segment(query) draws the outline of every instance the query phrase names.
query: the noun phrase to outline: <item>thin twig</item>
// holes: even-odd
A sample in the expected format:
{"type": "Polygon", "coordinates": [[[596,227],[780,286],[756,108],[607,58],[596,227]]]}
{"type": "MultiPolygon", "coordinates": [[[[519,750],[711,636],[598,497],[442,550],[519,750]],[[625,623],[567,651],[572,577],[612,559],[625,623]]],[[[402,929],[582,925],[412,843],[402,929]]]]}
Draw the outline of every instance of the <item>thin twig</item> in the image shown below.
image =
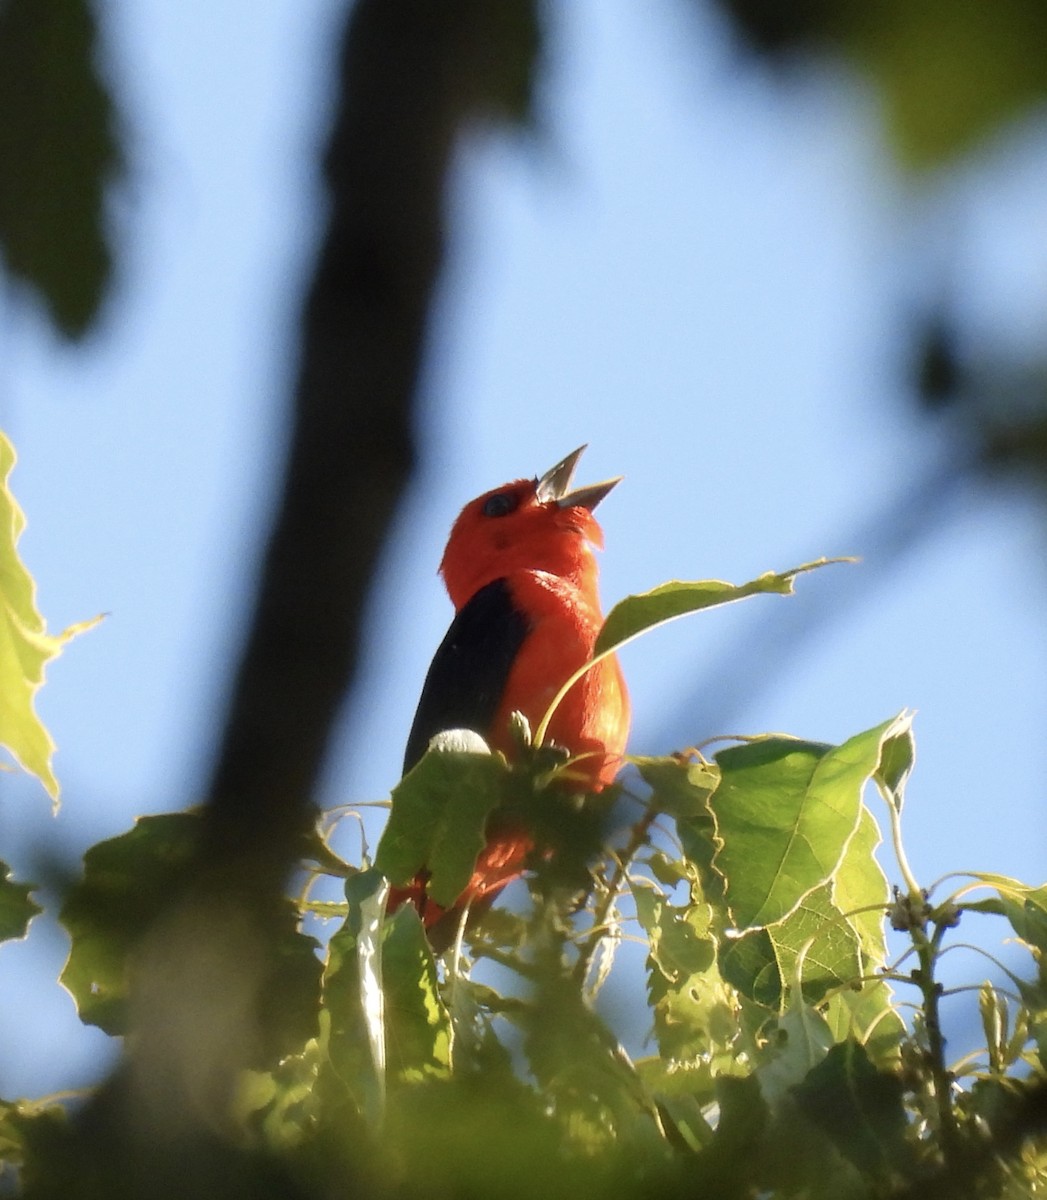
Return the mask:
{"type": "Polygon", "coordinates": [[[587,944],[580,953],[573,972],[574,979],[580,986],[584,986],[601,941],[605,935],[602,931],[606,925],[628,872],[629,866],[647,840],[650,829],[660,811],[650,804],[633,827],[629,842],[621,853],[616,856],[616,868],[607,886],[606,895],[594,912],[592,926],[587,944]]]}

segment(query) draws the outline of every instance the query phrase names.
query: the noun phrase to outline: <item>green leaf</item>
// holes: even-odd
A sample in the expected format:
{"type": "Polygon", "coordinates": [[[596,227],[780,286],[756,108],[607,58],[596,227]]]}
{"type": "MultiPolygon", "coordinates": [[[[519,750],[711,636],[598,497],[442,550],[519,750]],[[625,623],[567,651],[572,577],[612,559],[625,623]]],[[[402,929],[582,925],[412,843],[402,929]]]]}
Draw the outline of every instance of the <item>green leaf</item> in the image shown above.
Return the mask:
{"type": "Polygon", "coordinates": [[[709,968],[715,960],[715,943],[708,933],[708,909],[706,905],[677,908],[667,903],[664,897],[645,880],[635,879],[630,883],[638,918],[648,936],[650,960],[669,982],[678,983],[709,968]]]}
{"type": "Polygon", "coordinates": [[[771,1038],[761,1063],[755,1072],[764,1099],[772,1109],[824,1059],[833,1045],[832,1031],[822,1015],[812,1008],[797,1000],[778,1020],[776,1031],[771,1038]]]}
{"type": "Polygon", "coordinates": [[[451,1022],[438,990],[435,962],[416,912],[406,905],[390,918],[383,917],[388,887],[377,867],[352,876],[345,885],[350,915],[330,940],[324,979],[324,1057],[318,1087],[333,1108],[346,1104],[378,1128],[385,1112],[387,1085],[446,1077],[450,1067],[451,1022]]]}
{"type": "Polygon", "coordinates": [[[381,974],[380,948],[369,948],[375,909],[381,906],[389,887],[376,867],[351,876],[345,886],[349,912],[341,928],[330,938],[323,978],[323,1010],[321,1020],[321,1060],[316,1089],[323,1105],[331,1113],[347,1110],[355,1116],[365,1116],[373,1129],[380,1123],[385,1105],[385,1005],[381,974]],[[363,956],[360,952],[361,942],[366,946],[363,956]]]}
{"type": "Polygon", "coordinates": [[[712,820],[707,801],[719,784],[719,772],[713,764],[701,762],[686,762],[673,758],[632,757],[630,761],[636,766],[641,776],[651,789],[653,807],[680,820],[708,820],[711,826],[712,820]]]}
{"type": "Polygon", "coordinates": [[[688,1061],[723,1050],[734,1041],[737,1031],[734,1000],[716,968],[715,942],[710,934],[711,907],[703,903],[680,908],[669,904],[656,888],[638,877],[630,881],[638,918],[649,940],[647,999],[653,1018],[653,1029],[663,1058],[668,1061],[688,1061]]]}
{"type": "Polygon", "coordinates": [[[0,154],[5,182],[0,192],[0,248],[7,270],[38,291],[59,331],[71,338],[84,334],[96,316],[112,269],[103,194],[121,165],[112,104],[98,68],[95,21],[90,0],[6,0],[0,7],[0,154]]]}
{"type": "Polygon", "coordinates": [[[642,778],[652,789],[649,805],[674,817],[685,859],[684,866],[690,871],[696,869],[706,899],[718,906],[722,905],[724,880],[712,865],[718,845],[715,834],[715,821],[708,801],[719,783],[719,769],[713,764],[683,761],[678,758],[634,758],[634,762],[642,778]]]}
{"type": "Polygon", "coordinates": [[[1018,938],[1040,955],[1047,955],[1047,884],[1034,887],[1023,884],[1006,876],[989,873],[971,873],[972,877],[997,889],[997,896],[978,901],[964,902],[963,907],[971,911],[990,912],[1004,916],[1009,922],[1018,938]]]}
{"type": "Polygon", "coordinates": [[[429,1078],[446,1078],[451,1071],[451,1024],[449,1014],[440,995],[433,955],[418,915],[411,906],[404,906],[388,921],[382,955],[382,977],[386,1017],[387,1060],[390,1076],[407,1083],[429,1078]]]}
{"type": "Polygon", "coordinates": [[[830,884],[825,884],[809,893],[785,919],[766,928],[749,931],[740,938],[726,943],[721,958],[721,969],[725,978],[751,999],[770,1007],[778,1008],[784,1004],[787,985],[800,983],[804,999],[811,1004],[820,1002],[830,989],[849,983],[861,975],[861,959],[857,934],[833,903],[830,884]]]}
{"type": "Polygon", "coordinates": [[[1042,103],[1047,94],[1047,62],[1040,49],[1047,41],[1047,10],[1040,0],[1001,0],[993,4],[955,3],[950,0],[923,0],[918,5],[901,0],[885,0],[871,9],[846,6],[845,43],[858,66],[867,68],[882,91],[887,125],[903,162],[913,166],[933,166],[968,149],[1008,121],[1042,103]]]}
{"type": "Polygon", "coordinates": [[[782,573],[769,572],[741,586],[715,580],[686,582],[671,581],[645,593],[627,597],[612,608],[595,642],[592,657],[568,678],[554,697],[534,732],[534,743],[539,746],[544,743],[552,716],[569,691],[596,662],[652,628],[689,614],[759,594],[792,594],[793,579],[798,575],[832,563],[855,561],[851,559],[827,559],[823,558],[782,573]]]}
{"type": "Polygon", "coordinates": [[[439,905],[450,907],[465,888],[484,844],[487,816],[505,798],[508,769],[500,755],[430,749],[393,791],[391,815],[376,852],[376,866],[395,884],[405,884],[424,867],[430,874],[428,893],[439,905]]]}
{"type": "Polygon", "coordinates": [[[889,732],[882,742],[880,763],[876,773],[878,781],[882,784],[891,802],[900,814],[903,806],[905,786],[915,763],[915,745],[912,730],[912,714],[904,711],[895,719],[889,732]]]}
{"type": "MultiPolygon", "coordinates": [[[[53,1135],[66,1127],[66,1112],[60,1105],[43,1101],[22,1100],[11,1102],[0,1100],[0,1187],[7,1183],[6,1191],[10,1191],[11,1177],[3,1168],[8,1167],[21,1167],[42,1147],[48,1147],[53,1135]]],[[[23,1186],[28,1182],[23,1173],[23,1186]]]]}
{"type": "Polygon", "coordinates": [[[760,1005],[775,1011],[779,1010],[784,1002],[786,984],[779,966],[774,944],[767,929],[762,928],[747,931],[740,937],[727,940],[720,945],[719,965],[723,978],[743,995],[760,1005]]]}
{"type": "Polygon", "coordinates": [[[767,931],[773,943],[781,975],[787,982],[801,987],[803,997],[810,1003],[819,1002],[830,988],[853,982],[861,972],[861,959],[857,937],[852,927],[841,915],[833,902],[831,885],[826,884],[809,893],[783,922],[768,927],[767,931]]]}
{"type": "Polygon", "coordinates": [[[726,880],[726,899],[735,925],[742,930],[778,922],[795,909],[806,895],[832,878],[858,822],[860,800],[858,787],[842,786],[838,760],[829,759],[832,748],[779,737],[770,737],[720,752],[717,758],[723,778],[711,802],[719,845],[713,864],[726,880]]]}
{"type": "Polygon", "coordinates": [[[672,581],[643,594],[626,597],[611,609],[597,638],[593,654],[598,657],[618,648],[652,628],[689,614],[759,594],[792,594],[794,577],[833,563],[854,561],[849,559],[831,559],[823,558],[781,573],[768,572],[742,586],[714,580],[688,582],[672,581]]]}
{"type": "Polygon", "coordinates": [[[635,1062],[636,1070],[647,1090],[654,1097],[664,1126],[667,1117],[672,1123],[673,1131],[693,1151],[711,1143],[714,1134],[703,1110],[716,1099],[716,1080],[708,1063],[695,1056],[683,1061],[675,1061],[662,1057],[651,1057],[635,1062]]]}
{"type": "Polygon", "coordinates": [[[25,937],[30,920],[43,910],[29,897],[33,885],[17,883],[10,879],[10,868],[0,860],[0,941],[25,937]]]}
{"type": "MultiPolygon", "coordinates": [[[[627,1166],[616,1158],[594,1158],[566,1152],[562,1126],[542,1097],[513,1076],[500,1073],[493,1079],[485,1075],[458,1076],[402,1090],[393,1098],[383,1132],[383,1147],[396,1170],[396,1183],[350,1193],[341,1188],[328,1189],[329,1194],[416,1196],[444,1200],[479,1200],[488,1196],[500,1200],[570,1200],[615,1194],[614,1184],[622,1179],[614,1171],[627,1166]]],[[[645,1162],[635,1167],[649,1177],[652,1164],[645,1162]]],[[[357,1168],[358,1150],[350,1167],[357,1168]]]]}
{"type": "MultiPolygon", "coordinates": [[[[140,818],[129,832],[91,847],[84,856],[84,878],[69,890],[59,916],[71,939],[70,952],[60,979],[76,1003],[81,1020],[116,1036],[128,1032],[128,995],[140,942],[176,891],[183,886],[195,859],[200,820],[198,814],[183,812],[140,818]]],[[[269,948],[260,1027],[266,1039],[261,1053],[278,1058],[301,1046],[316,1031],[320,970],[313,939],[298,932],[296,910],[289,900],[283,902],[276,917],[278,928],[269,948]]]]}
{"type": "Polygon", "coordinates": [[[771,1119],[769,1110],[755,1078],[721,1075],[715,1079],[715,1090],[719,1108],[719,1117],[712,1142],[689,1166],[690,1195],[705,1197],[739,1197],[757,1194],[758,1189],[756,1181],[761,1173],[766,1133],[771,1119]]]}
{"type": "MultiPolygon", "coordinates": [[[[725,877],[732,916],[746,932],[721,944],[720,967],[725,978],[756,1003],[776,1009],[786,1005],[788,987],[798,984],[807,1003],[819,1003],[831,991],[879,970],[885,960],[884,916],[888,895],[887,882],[873,855],[880,840],[877,824],[861,800],[862,787],[883,759],[879,747],[889,743],[894,724],[889,722],[834,749],[775,737],[728,750],[719,756],[724,780],[709,804],[716,815],[719,847],[714,862],[725,877]]],[[[890,1005],[890,993],[874,984],[882,1005],[890,1005]]]]}
{"type": "MultiPolygon", "coordinates": [[[[886,959],[885,908],[889,895],[888,882],[874,855],[881,839],[877,824],[867,807],[863,804],[858,828],[833,879],[832,892],[835,910],[842,914],[856,937],[860,956],[860,973],[866,977],[874,976],[884,966],[886,959]]],[[[848,989],[831,998],[827,1018],[833,1026],[838,1042],[849,1035],[865,1046],[878,1064],[894,1063],[905,1026],[895,1009],[890,984],[871,979],[859,989],[848,989]]]]}
{"type": "Polygon", "coordinates": [[[906,1034],[905,1024],[894,1006],[890,985],[885,982],[868,982],[859,990],[843,989],[830,997],[824,1009],[824,1015],[836,1042],[842,1042],[850,1038],[863,1045],[874,1062],[882,1066],[894,1067],[897,1063],[901,1041],[906,1034]]]}
{"type": "Polygon", "coordinates": [[[317,1082],[321,1057],[318,1039],[311,1039],[300,1053],[291,1055],[280,1061],[271,1072],[247,1071],[242,1073],[238,1083],[232,1116],[246,1128],[262,1136],[269,1145],[287,1151],[300,1145],[308,1132],[315,1126],[320,1110],[317,1082]]]}
{"type": "Polygon", "coordinates": [[[863,787],[880,764],[882,742],[894,732],[895,722],[891,720],[834,748],[774,735],[723,751],[716,757],[723,777],[710,802],[720,843],[712,864],[726,879],[726,897],[735,925],[741,930],[777,923],[793,911],[810,892],[834,879],[861,821],[863,787]]]}
{"type": "Polygon", "coordinates": [[[832,883],[832,895],[835,910],[844,915],[858,939],[862,955],[861,972],[866,975],[880,969],[886,961],[885,915],[890,893],[887,879],[875,856],[875,852],[882,840],[877,822],[864,803],[861,807],[858,827],[846,850],[832,883]]]}
{"type": "Polygon", "coordinates": [[[59,916],[71,939],[70,953],[59,980],[74,997],[81,1019],[115,1036],[126,1032],[128,981],[134,951],[141,937],[184,877],[195,855],[200,819],[190,812],[140,818],[129,832],[91,847],[84,856],[84,878],[69,890],[59,916]]]}
{"type": "MultiPolygon", "coordinates": [[[[59,786],[51,765],[55,744],[34,710],[34,697],[44,681],[45,668],[72,636],[95,624],[97,620],[71,627],[57,636],[47,634],[45,622],[36,607],[34,581],[18,556],[17,544],[25,525],[25,517],[10,489],[8,479],[16,460],[15,450],[4,434],[0,431],[0,743],[10,751],[23,769],[39,778],[57,808],[59,786]]],[[[0,7],[0,24],[6,10],[0,7]]]]}
{"type": "Polygon", "coordinates": [[[906,1138],[908,1120],[903,1101],[904,1086],[899,1076],[879,1071],[872,1062],[864,1046],[852,1040],[830,1047],[825,1057],[791,1090],[803,1113],[827,1134],[841,1154],[863,1173],[881,1178],[903,1172],[912,1156],[906,1138]]]}
{"type": "Polygon", "coordinates": [[[498,1039],[494,1026],[494,1015],[509,1008],[518,1008],[522,1003],[518,998],[504,996],[485,984],[476,982],[458,969],[452,972],[449,967],[446,987],[442,993],[451,1018],[454,1073],[458,1076],[483,1074],[493,1084],[500,1078],[514,1079],[511,1053],[498,1039]]]}
{"type": "Polygon", "coordinates": [[[834,988],[855,985],[831,1001],[830,1010],[837,1041],[851,1034],[862,1042],[875,1037],[875,1052],[880,1062],[894,1054],[904,1026],[893,1010],[891,990],[888,984],[873,980],[857,988],[856,979],[873,975],[885,962],[884,914],[888,895],[887,882],[873,854],[881,838],[870,811],[863,805],[857,830],[832,881],[805,897],[797,909],[781,922],[747,934],[729,945],[720,962],[726,978],[761,1004],[785,1004],[785,985],[802,982],[802,994],[807,1003],[816,1003],[834,988]]]}

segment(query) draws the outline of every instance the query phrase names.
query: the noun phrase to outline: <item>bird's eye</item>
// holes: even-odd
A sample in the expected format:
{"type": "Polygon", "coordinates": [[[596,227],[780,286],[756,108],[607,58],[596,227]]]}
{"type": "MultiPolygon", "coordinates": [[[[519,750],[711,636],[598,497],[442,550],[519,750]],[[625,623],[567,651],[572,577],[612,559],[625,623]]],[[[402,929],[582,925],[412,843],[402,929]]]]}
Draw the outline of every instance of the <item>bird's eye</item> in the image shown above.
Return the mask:
{"type": "Polygon", "coordinates": [[[489,497],[485,502],[482,509],[483,515],[487,517],[501,517],[509,514],[517,508],[519,500],[516,494],[511,492],[499,492],[489,497]]]}

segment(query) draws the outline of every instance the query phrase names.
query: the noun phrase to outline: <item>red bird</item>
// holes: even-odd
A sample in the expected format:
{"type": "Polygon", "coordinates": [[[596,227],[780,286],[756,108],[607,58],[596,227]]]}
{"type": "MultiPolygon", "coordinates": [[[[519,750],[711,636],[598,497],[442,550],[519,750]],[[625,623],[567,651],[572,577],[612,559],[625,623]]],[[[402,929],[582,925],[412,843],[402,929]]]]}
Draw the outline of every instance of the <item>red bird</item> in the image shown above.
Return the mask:
{"type": "MultiPolygon", "coordinates": [[[[570,484],[583,445],[538,479],[513,481],[480,496],[465,507],[453,527],[439,568],[457,613],[429,668],[406,747],[404,773],[419,761],[434,734],[453,728],[472,729],[511,759],[516,749],[510,730],[510,714],[519,710],[535,730],[563,683],[590,658],[602,622],[594,547],[603,547],[603,535],[592,511],[620,480],[614,479],[571,491],[570,484]]],[[[547,739],[580,759],[570,766],[571,786],[580,792],[598,791],[612,780],[621,764],[630,724],[630,705],[617,658],[611,656],[594,665],[565,695],[549,724],[547,739]]],[[[467,887],[451,909],[445,910],[427,896],[424,870],[409,886],[390,891],[389,912],[408,900],[416,906],[434,942],[448,943],[466,904],[476,911],[487,906],[507,883],[520,874],[532,844],[525,833],[504,831],[489,838],[467,887]]]]}

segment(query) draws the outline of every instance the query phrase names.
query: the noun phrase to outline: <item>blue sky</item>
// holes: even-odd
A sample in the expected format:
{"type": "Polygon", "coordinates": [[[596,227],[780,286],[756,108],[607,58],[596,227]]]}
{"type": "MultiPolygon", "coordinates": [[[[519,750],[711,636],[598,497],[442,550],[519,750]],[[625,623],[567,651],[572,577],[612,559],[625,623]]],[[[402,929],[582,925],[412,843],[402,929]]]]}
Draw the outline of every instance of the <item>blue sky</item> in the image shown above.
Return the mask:
{"type": "MultiPolygon", "coordinates": [[[[656,752],[725,732],[785,731],[833,742],[915,707],[918,762],[906,814],[910,859],[922,879],[972,867],[1042,881],[1044,832],[1039,760],[1044,694],[1043,515],[1022,493],[971,486],[956,496],[940,529],[886,575],[857,531],[957,450],[914,411],[897,351],[908,314],[939,285],[942,262],[961,281],[970,327],[1025,350],[1043,335],[1046,238],[1036,209],[1047,167],[1044,143],[1028,131],[954,175],[909,184],[894,173],[869,87],[827,67],[798,83],[773,82],[736,51],[717,17],[668,0],[568,0],[558,10],[537,138],[476,133],[461,161],[451,196],[454,238],[435,323],[419,424],[423,460],[374,592],[364,675],[348,707],[323,790],[326,804],[384,798],[395,781],[421,679],[450,614],[435,570],[451,520],[470,497],[509,478],[538,473],[584,441],[581,483],[623,473],[625,481],[603,507],[602,589],[607,602],[674,577],[742,580],[825,554],[862,554],[865,600],[847,606],[768,677],[743,680],[746,702],[726,730],[714,724],[719,698],[692,695],[722,654],[743,648],[781,605],[837,604],[828,572],[803,579],[793,600],[759,599],[662,630],[625,651],[638,752],[656,752]]],[[[107,622],[72,645],[52,670],[39,706],[56,739],[65,806],[56,820],[33,782],[4,776],[0,844],[22,877],[127,828],[135,816],[194,801],[219,727],[224,686],[243,630],[263,521],[277,486],[298,303],[319,223],[315,165],[339,6],[319,0],[167,6],[152,0],[108,4],[113,81],[127,111],[133,177],[116,213],[126,256],[101,332],[76,352],[58,345],[32,304],[9,288],[0,333],[0,421],[21,455],[12,483],[30,521],[21,546],[54,629],[106,610],[107,622]]],[[[71,1000],[54,982],[66,952],[62,933],[44,919],[0,957],[0,1024],[18,1033],[0,1045],[0,1096],[78,1085],[94,1077],[109,1039],[79,1026],[71,1000]]]]}

